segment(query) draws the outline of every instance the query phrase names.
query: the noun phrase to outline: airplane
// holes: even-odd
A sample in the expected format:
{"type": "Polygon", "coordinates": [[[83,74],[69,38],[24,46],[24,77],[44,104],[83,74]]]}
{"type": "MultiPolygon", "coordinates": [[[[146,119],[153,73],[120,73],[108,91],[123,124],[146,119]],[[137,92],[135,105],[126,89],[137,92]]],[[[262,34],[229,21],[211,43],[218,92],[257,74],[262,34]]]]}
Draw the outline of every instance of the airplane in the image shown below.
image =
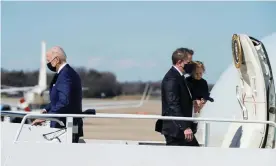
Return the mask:
{"type": "Polygon", "coordinates": [[[142,165],[155,165],[164,166],[172,163],[199,166],[208,164],[212,165],[239,166],[245,165],[256,166],[264,165],[269,166],[274,166],[276,162],[276,151],[274,142],[273,131],[266,124],[270,124],[276,127],[275,114],[273,110],[275,103],[275,92],[273,80],[273,75],[276,70],[272,68],[276,63],[272,57],[275,52],[276,34],[274,35],[273,40],[266,43],[266,38],[262,42],[247,35],[241,34],[234,34],[232,38],[234,64],[231,65],[222,75],[210,93],[216,102],[206,104],[201,113],[199,118],[167,117],[154,115],[106,114],[87,115],[87,114],[80,115],[52,114],[54,115],[27,113],[24,116],[24,120],[31,116],[36,118],[67,117],[67,121],[66,128],[61,129],[33,126],[22,124],[2,123],[2,133],[6,134],[1,138],[3,142],[1,155],[2,159],[1,164],[10,166],[25,165],[29,163],[39,163],[40,166],[47,166],[51,164],[72,166],[77,165],[89,166],[90,165],[112,165],[117,166],[142,165]],[[145,142],[135,141],[119,140],[113,143],[106,141],[99,142],[91,140],[85,140],[85,142],[76,144],[72,142],[72,133],[75,132],[73,126],[69,125],[72,120],[72,116],[76,117],[95,118],[152,119],[165,119],[199,121],[199,125],[204,124],[200,121],[235,122],[240,125],[226,124],[226,127],[221,124],[212,126],[210,125],[209,139],[205,140],[204,147],[163,146],[156,143],[154,144],[150,141],[145,142]],[[45,160],[45,155],[51,153],[51,160],[45,160]],[[244,96],[244,92],[250,94],[248,98],[244,96]],[[251,122],[263,124],[242,124],[251,122]],[[255,113],[255,107],[259,108],[255,113]],[[224,128],[219,130],[217,126],[224,128]],[[235,134],[240,131],[241,130],[240,134],[235,134]]]}
{"type": "Polygon", "coordinates": [[[45,41],[42,41],[41,44],[41,60],[39,73],[38,84],[34,86],[22,87],[10,87],[5,89],[1,89],[1,93],[7,93],[20,92],[18,91],[24,92],[24,99],[25,99],[27,103],[32,104],[39,104],[39,105],[47,102],[47,99],[43,97],[43,93],[47,88],[47,82],[46,63],[46,45],[45,41]]]}
{"type": "MultiPolygon", "coordinates": [[[[275,116],[275,90],[273,76],[276,76],[276,46],[276,32],[265,38],[261,41],[245,35],[233,36],[232,40],[234,65],[232,64],[224,71],[216,83],[211,92],[211,95],[214,96],[215,102],[213,103],[207,103],[203,108],[199,117],[204,118],[227,118],[239,120],[245,119],[252,120],[267,120],[275,122],[276,121],[275,116]]],[[[211,131],[210,132],[210,146],[237,147],[258,147],[269,148],[276,147],[272,140],[275,140],[275,130],[270,126],[258,124],[248,124],[244,125],[238,124],[210,124],[211,131]]],[[[204,123],[199,123],[199,132],[204,130],[204,123]]],[[[196,133],[200,136],[201,132],[196,133]]]]}

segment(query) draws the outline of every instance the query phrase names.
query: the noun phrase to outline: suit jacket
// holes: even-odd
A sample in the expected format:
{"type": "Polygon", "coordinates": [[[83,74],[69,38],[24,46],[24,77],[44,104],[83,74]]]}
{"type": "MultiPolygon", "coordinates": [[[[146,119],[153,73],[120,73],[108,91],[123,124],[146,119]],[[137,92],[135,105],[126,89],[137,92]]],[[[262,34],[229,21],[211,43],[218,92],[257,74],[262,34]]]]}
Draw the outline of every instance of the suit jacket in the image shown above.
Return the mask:
{"type": "MultiPolygon", "coordinates": [[[[47,112],[51,114],[82,114],[82,89],[81,80],[77,72],[67,64],[60,70],[59,74],[56,74],[51,84],[50,85],[50,102],[46,107],[47,112]]],[[[78,134],[79,136],[83,136],[83,122],[81,118],[74,118],[73,123],[74,125],[78,125],[78,134]]],[[[60,128],[63,126],[61,126],[57,123],[53,121],[51,121],[51,127],[56,128],[60,128]]],[[[62,121],[66,124],[66,118],[58,118],[62,121]]]]}
{"type": "MultiPolygon", "coordinates": [[[[162,116],[167,116],[188,117],[192,117],[193,101],[188,89],[188,86],[184,76],[181,76],[179,72],[173,67],[166,73],[162,81],[161,89],[162,97],[162,116]]],[[[165,135],[170,135],[168,136],[183,138],[184,136],[184,130],[188,128],[192,129],[193,125],[193,122],[185,121],[163,120],[158,120],[156,124],[156,128],[155,130],[160,132],[165,135]]]]}

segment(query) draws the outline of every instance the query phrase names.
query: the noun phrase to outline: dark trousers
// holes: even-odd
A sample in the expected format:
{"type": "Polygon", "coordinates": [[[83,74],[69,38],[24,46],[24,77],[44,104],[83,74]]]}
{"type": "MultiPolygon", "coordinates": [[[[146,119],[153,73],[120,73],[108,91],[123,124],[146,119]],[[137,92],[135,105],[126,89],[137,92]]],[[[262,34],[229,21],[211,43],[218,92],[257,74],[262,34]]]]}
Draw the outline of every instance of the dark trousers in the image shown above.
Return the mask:
{"type": "Polygon", "coordinates": [[[77,135],[79,134],[73,134],[72,139],[72,143],[78,143],[79,142],[79,138],[81,138],[77,135]]]}
{"type": "Polygon", "coordinates": [[[169,146],[199,146],[199,144],[196,138],[194,137],[196,136],[194,136],[192,141],[189,142],[184,138],[170,137],[172,136],[165,135],[166,145],[169,146]]]}

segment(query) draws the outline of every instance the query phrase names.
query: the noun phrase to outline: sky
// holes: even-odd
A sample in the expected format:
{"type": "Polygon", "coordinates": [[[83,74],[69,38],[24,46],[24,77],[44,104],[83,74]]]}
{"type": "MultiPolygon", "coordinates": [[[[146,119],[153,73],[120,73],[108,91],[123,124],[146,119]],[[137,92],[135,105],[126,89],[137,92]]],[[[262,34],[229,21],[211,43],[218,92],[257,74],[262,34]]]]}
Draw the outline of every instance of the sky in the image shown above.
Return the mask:
{"type": "Polygon", "coordinates": [[[101,71],[110,71],[116,74],[118,81],[154,81],[161,80],[171,66],[171,54],[177,47],[188,47],[195,51],[193,59],[203,61],[206,67],[205,79],[211,84],[215,82],[232,61],[231,48],[231,38],[233,33],[244,33],[260,39],[270,35],[276,31],[276,2],[168,2],[94,2],[2,2],[1,17],[1,67],[8,69],[25,70],[35,70],[39,68],[41,55],[41,41],[45,40],[48,48],[57,45],[64,47],[70,66],[91,68],[101,71]]]}

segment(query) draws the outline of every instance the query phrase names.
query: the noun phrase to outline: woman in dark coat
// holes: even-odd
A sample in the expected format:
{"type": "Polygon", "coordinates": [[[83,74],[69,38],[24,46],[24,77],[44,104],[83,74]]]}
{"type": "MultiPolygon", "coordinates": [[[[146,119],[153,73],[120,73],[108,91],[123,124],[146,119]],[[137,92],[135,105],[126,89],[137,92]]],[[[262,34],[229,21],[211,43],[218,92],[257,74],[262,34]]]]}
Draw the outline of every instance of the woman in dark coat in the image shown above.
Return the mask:
{"type": "Polygon", "coordinates": [[[205,67],[203,63],[199,61],[195,61],[194,63],[194,67],[191,76],[187,77],[186,79],[189,84],[190,88],[191,86],[191,91],[193,98],[193,100],[199,100],[204,104],[208,101],[214,102],[212,101],[214,100],[210,97],[209,88],[208,90],[208,85],[207,81],[203,78],[202,79],[203,74],[205,71],[205,67]]]}

